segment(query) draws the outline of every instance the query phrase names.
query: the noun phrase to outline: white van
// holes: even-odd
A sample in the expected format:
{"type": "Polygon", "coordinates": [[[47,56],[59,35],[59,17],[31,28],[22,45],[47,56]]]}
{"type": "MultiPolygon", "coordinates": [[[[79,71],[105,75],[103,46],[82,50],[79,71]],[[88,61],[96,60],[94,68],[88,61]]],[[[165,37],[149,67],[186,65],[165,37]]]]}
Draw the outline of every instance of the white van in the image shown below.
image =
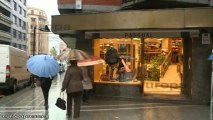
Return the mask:
{"type": "Polygon", "coordinates": [[[17,88],[18,87],[22,87],[26,85],[29,85],[30,79],[30,74],[27,69],[26,64],[28,57],[26,52],[17,48],[8,45],[4,45],[0,44],[0,89],[3,90],[11,90],[12,93],[16,92],[17,88]]]}

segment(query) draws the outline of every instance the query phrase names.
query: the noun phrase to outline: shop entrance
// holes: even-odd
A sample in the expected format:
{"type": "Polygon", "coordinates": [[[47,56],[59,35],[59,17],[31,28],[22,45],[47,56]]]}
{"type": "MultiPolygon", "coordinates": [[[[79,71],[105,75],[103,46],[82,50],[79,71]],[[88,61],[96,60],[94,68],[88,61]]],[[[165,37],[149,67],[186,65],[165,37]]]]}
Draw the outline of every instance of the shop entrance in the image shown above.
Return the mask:
{"type": "Polygon", "coordinates": [[[144,41],[144,55],[143,53],[144,63],[145,74],[144,83],[144,94],[181,94],[181,86],[183,82],[183,49],[182,38],[145,38],[144,41]]]}

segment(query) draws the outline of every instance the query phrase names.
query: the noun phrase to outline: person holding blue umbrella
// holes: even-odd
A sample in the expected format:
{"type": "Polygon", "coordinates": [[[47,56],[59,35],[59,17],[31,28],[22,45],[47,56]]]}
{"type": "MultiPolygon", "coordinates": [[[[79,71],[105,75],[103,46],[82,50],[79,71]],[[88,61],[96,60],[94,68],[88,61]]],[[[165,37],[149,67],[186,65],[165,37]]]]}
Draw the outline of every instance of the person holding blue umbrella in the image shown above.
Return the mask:
{"type": "Polygon", "coordinates": [[[38,77],[38,81],[36,82],[39,82],[43,93],[44,99],[44,105],[46,110],[48,110],[49,106],[48,105],[48,97],[50,88],[52,83],[53,77],[57,75],[58,72],[59,74],[60,68],[60,67],[58,63],[52,56],[46,55],[36,55],[27,60],[27,67],[30,72],[34,75],[38,77]]]}
{"type": "Polygon", "coordinates": [[[44,102],[45,110],[48,110],[49,107],[48,102],[49,91],[52,83],[53,77],[39,77],[38,79],[41,83],[41,88],[43,93],[45,104],[44,102]]]}

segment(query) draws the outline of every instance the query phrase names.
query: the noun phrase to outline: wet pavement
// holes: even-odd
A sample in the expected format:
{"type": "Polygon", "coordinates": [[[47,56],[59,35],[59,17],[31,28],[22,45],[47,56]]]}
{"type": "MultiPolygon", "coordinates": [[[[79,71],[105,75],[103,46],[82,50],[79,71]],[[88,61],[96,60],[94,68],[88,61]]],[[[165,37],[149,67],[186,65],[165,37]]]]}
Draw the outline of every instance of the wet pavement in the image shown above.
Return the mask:
{"type": "MultiPolygon", "coordinates": [[[[88,103],[82,104],[81,109],[81,114],[79,120],[209,120],[209,105],[201,105],[181,103],[176,103],[166,102],[162,103],[144,102],[141,100],[131,100],[114,98],[104,97],[99,97],[93,96],[88,103]]],[[[58,76],[58,78],[54,79],[53,83],[50,90],[49,101],[49,109],[47,112],[44,108],[44,102],[42,92],[40,87],[32,88],[28,87],[17,92],[17,93],[0,98],[0,120],[68,120],[66,117],[66,111],[60,109],[55,106],[56,101],[60,94],[61,85],[63,78],[62,76],[58,76]]],[[[66,93],[65,98],[66,100],[66,93]]]]}

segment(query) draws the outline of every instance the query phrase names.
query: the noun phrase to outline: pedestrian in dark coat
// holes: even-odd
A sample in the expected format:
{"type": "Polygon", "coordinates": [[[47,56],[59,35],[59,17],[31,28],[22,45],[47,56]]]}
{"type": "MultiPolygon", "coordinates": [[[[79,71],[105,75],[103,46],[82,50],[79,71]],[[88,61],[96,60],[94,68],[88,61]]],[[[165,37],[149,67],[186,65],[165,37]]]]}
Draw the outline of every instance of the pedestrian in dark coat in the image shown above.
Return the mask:
{"type": "Polygon", "coordinates": [[[71,117],[72,115],[72,100],[74,100],[74,112],[73,117],[75,118],[79,118],[80,116],[81,97],[82,96],[83,86],[82,84],[83,76],[81,68],[77,66],[77,60],[70,60],[70,62],[71,66],[69,67],[68,68],[65,74],[65,76],[64,80],[62,84],[62,90],[61,88],[62,93],[66,88],[67,96],[67,117],[71,117]]]}
{"type": "Polygon", "coordinates": [[[88,67],[81,67],[83,74],[83,82],[82,80],[83,86],[83,95],[82,99],[85,104],[86,101],[87,103],[92,92],[93,87],[91,79],[91,74],[89,74],[88,67]]]}
{"type": "Polygon", "coordinates": [[[49,91],[52,83],[53,77],[45,78],[47,77],[39,77],[39,79],[38,79],[41,83],[41,87],[43,94],[45,102],[45,104],[44,105],[46,110],[48,110],[49,107],[48,102],[49,91]]]}

